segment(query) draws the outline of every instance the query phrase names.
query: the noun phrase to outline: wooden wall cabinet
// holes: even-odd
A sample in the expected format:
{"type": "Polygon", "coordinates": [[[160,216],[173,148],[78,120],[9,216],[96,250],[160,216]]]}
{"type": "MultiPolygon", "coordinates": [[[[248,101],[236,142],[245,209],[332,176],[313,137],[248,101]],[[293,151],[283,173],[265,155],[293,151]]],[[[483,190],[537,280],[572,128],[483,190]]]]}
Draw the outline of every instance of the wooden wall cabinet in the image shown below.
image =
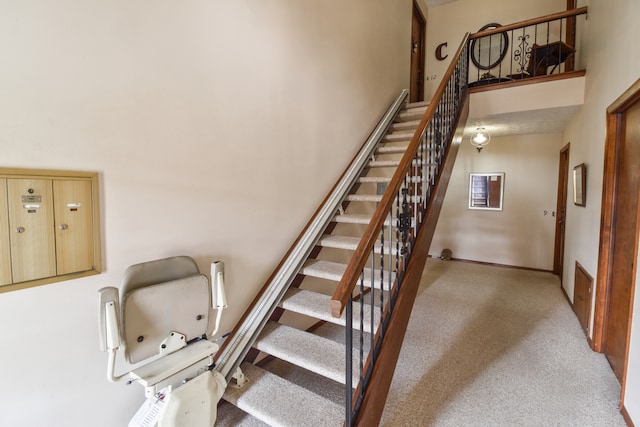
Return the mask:
{"type": "Polygon", "coordinates": [[[7,169],[0,168],[0,292],[49,283],[99,273],[101,269],[100,232],[98,197],[98,173],[59,171],[7,169]]]}

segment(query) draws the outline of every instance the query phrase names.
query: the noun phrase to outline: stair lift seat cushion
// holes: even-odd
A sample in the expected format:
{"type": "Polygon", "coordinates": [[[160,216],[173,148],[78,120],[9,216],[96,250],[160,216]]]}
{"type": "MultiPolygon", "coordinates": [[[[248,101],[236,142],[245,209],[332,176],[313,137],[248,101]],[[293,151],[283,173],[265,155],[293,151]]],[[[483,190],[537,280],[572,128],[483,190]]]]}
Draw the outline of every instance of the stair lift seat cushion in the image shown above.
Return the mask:
{"type": "Polygon", "coordinates": [[[173,331],[185,335],[187,342],[206,335],[209,318],[210,296],[210,288],[207,277],[201,274],[196,274],[183,278],[136,288],[124,294],[122,301],[122,328],[125,347],[125,358],[130,363],[137,363],[160,353],[160,345],[173,331]]]}

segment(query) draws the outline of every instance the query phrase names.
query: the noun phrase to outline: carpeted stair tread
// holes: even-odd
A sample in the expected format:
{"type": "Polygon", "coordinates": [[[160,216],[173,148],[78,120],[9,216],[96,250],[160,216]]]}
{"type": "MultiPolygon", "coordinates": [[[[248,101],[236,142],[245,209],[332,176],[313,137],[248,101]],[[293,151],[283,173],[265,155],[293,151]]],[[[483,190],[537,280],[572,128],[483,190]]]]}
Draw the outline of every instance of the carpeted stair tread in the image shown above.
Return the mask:
{"type": "MultiPolygon", "coordinates": [[[[343,326],[346,326],[346,315],[344,311],[340,318],[333,317],[330,312],[331,296],[296,288],[290,288],[286,293],[281,304],[283,309],[298,313],[328,322],[343,326]]],[[[368,333],[372,333],[371,322],[371,306],[365,303],[363,309],[364,313],[363,320],[364,331],[368,333]]],[[[353,329],[359,330],[360,326],[360,309],[355,309],[353,313],[352,325],[353,329]]],[[[378,310],[374,310],[374,330],[379,323],[380,314],[378,310]]]]}
{"type": "MultiPolygon", "coordinates": [[[[330,261],[312,259],[308,259],[303,266],[300,273],[304,275],[332,281],[339,282],[342,278],[347,267],[347,265],[330,261]]],[[[372,283],[372,270],[369,268],[365,268],[363,276],[363,285],[366,287],[371,287],[372,283]]],[[[375,269],[374,280],[375,289],[380,289],[380,271],[375,269]]],[[[389,272],[384,270],[384,274],[383,278],[385,291],[389,288],[389,272]]]]}
{"type": "MultiPolygon", "coordinates": [[[[397,168],[400,164],[400,160],[371,160],[368,164],[369,167],[393,167],[397,168]]],[[[415,159],[411,162],[413,166],[421,166],[423,162],[421,161],[423,160],[415,159]]],[[[426,164],[431,164],[434,162],[429,162],[426,164]]]]}
{"type": "Polygon", "coordinates": [[[335,235],[330,235],[324,234],[318,242],[318,246],[327,247],[338,249],[355,250],[361,239],[358,237],[345,236],[335,235]]]}
{"type": "Polygon", "coordinates": [[[390,183],[391,179],[391,177],[387,177],[367,176],[362,176],[358,178],[358,183],[390,183]]]}
{"type": "Polygon", "coordinates": [[[399,146],[380,146],[376,151],[377,154],[391,154],[404,153],[408,147],[407,145],[403,145],[399,146]]]}
{"type": "Polygon", "coordinates": [[[390,125],[389,129],[392,131],[411,130],[415,131],[419,125],[420,121],[421,120],[413,120],[411,121],[407,121],[394,123],[390,125]]]}
{"type": "Polygon", "coordinates": [[[383,142],[397,142],[410,141],[414,135],[415,132],[407,131],[401,131],[403,132],[398,132],[390,133],[386,134],[383,138],[383,142]]]}
{"type": "Polygon", "coordinates": [[[338,223],[362,224],[365,225],[369,224],[370,220],[371,220],[371,216],[362,214],[348,214],[344,214],[336,215],[333,220],[338,223]]]}
{"type": "MultiPolygon", "coordinates": [[[[334,216],[333,221],[339,223],[357,224],[368,225],[371,220],[371,216],[364,214],[352,214],[347,213],[334,216]]],[[[393,222],[388,219],[384,223],[387,227],[391,225],[395,227],[395,221],[393,222]]]]}
{"type": "Polygon", "coordinates": [[[417,102],[410,102],[406,104],[404,108],[409,109],[413,108],[422,107],[426,109],[426,107],[428,107],[430,103],[430,101],[421,101],[417,102]]]}
{"type": "Polygon", "coordinates": [[[397,115],[395,120],[396,122],[413,121],[422,119],[423,116],[427,108],[413,108],[401,112],[397,115]]]}
{"type": "Polygon", "coordinates": [[[400,160],[373,160],[368,163],[369,168],[370,167],[393,167],[397,168],[400,162],[400,160]]]}
{"type": "MultiPolygon", "coordinates": [[[[335,235],[323,235],[318,242],[319,246],[337,249],[341,249],[355,251],[361,239],[358,237],[335,235]]],[[[390,247],[388,240],[384,246],[384,254],[396,253],[396,247],[390,247]]],[[[378,240],[374,247],[376,253],[380,254],[382,246],[378,240]]]]}
{"type": "MultiPolygon", "coordinates": [[[[344,344],[285,325],[270,321],[263,330],[254,346],[259,350],[340,383],[345,384],[345,348],[344,344]]],[[[356,387],[359,380],[359,372],[353,372],[353,387],[356,387]]],[[[358,360],[359,351],[354,348],[354,360],[358,360]]]]}
{"type": "Polygon", "coordinates": [[[382,199],[382,195],[368,194],[348,194],[345,199],[346,201],[359,202],[377,202],[379,203],[382,199]]]}
{"type": "Polygon", "coordinates": [[[342,426],[344,422],[344,407],[252,364],[244,363],[240,366],[249,382],[239,389],[227,387],[223,398],[249,414],[272,426],[293,427],[306,425],[321,426],[342,426]]]}

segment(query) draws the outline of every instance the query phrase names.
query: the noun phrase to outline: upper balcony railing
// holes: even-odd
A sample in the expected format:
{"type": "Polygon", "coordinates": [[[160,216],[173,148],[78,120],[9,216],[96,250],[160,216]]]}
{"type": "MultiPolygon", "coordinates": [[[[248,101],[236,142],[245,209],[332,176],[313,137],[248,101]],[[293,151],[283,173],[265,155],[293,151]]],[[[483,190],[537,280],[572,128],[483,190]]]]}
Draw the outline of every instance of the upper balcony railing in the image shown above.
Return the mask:
{"type": "Polygon", "coordinates": [[[583,20],[578,17],[587,13],[587,7],[580,8],[532,19],[509,25],[489,24],[479,31],[469,37],[469,49],[470,61],[469,88],[505,83],[522,84],[541,80],[551,75],[560,75],[573,72],[576,67],[580,40],[580,28],[583,20]]]}

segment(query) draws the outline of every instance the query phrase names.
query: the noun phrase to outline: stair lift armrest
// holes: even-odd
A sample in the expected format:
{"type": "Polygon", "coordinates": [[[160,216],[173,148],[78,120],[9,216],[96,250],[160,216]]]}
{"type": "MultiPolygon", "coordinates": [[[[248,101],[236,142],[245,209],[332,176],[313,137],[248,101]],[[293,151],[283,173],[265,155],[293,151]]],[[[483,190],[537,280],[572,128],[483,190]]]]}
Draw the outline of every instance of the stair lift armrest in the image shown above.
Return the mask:
{"type": "Polygon", "coordinates": [[[114,375],[116,353],[122,344],[120,332],[120,310],[118,289],[114,287],[106,287],[99,290],[99,333],[101,350],[109,353],[107,372],[107,379],[111,382],[115,382],[124,378],[127,374],[120,376],[114,375]]]}
{"type": "Polygon", "coordinates": [[[213,338],[219,329],[222,311],[223,309],[227,307],[227,303],[225,291],[224,276],[224,263],[220,261],[211,262],[211,307],[217,311],[213,330],[207,334],[207,338],[213,338]]]}
{"type": "Polygon", "coordinates": [[[119,313],[119,298],[118,289],[114,287],[106,287],[98,290],[99,298],[99,327],[100,347],[103,352],[111,350],[118,350],[121,345],[119,313]]]}

